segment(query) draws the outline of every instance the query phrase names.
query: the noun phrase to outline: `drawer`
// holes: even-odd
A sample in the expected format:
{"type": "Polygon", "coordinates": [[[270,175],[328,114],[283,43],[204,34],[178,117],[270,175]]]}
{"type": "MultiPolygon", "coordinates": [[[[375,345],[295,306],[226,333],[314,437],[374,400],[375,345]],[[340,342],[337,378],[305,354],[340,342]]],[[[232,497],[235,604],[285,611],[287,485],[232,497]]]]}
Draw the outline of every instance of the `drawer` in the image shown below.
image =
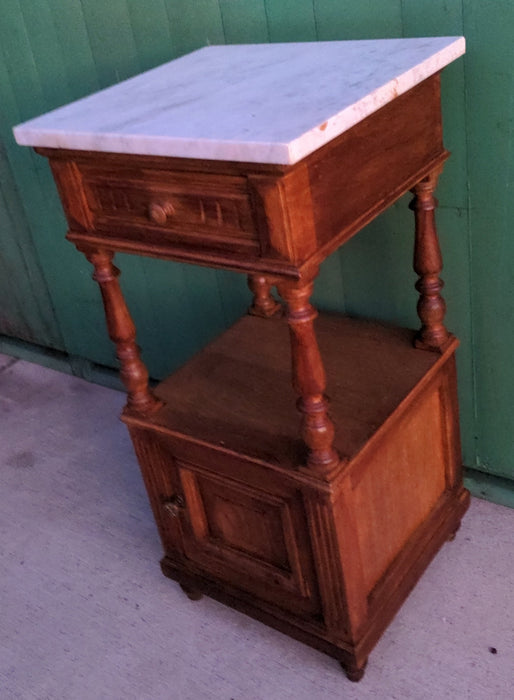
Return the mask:
{"type": "Polygon", "coordinates": [[[310,195],[309,174],[305,165],[267,170],[258,165],[224,164],[224,168],[207,162],[129,155],[70,152],[61,153],[54,150],[40,150],[49,159],[69,225],[67,238],[80,247],[101,246],[114,250],[248,272],[265,272],[271,275],[298,276],[298,265],[311,256],[317,246],[310,195]]]}
{"type": "Polygon", "coordinates": [[[236,253],[259,255],[261,247],[255,225],[246,178],[242,177],[201,173],[176,172],[142,167],[103,167],[99,164],[78,163],[82,188],[89,215],[89,229],[113,239],[162,247],[179,247],[204,248],[236,253]]]}

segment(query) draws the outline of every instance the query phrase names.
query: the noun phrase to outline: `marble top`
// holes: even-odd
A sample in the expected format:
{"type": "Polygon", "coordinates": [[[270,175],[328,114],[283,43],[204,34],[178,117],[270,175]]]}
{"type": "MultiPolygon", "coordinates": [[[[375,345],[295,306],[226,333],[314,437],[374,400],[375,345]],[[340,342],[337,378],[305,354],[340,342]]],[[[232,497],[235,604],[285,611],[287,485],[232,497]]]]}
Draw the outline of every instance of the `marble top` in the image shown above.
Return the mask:
{"type": "Polygon", "coordinates": [[[214,46],[206,47],[15,127],[15,139],[21,145],[110,152],[265,163],[292,164],[319,148],[369,115],[453,61],[465,52],[464,37],[425,38],[214,46]]]}

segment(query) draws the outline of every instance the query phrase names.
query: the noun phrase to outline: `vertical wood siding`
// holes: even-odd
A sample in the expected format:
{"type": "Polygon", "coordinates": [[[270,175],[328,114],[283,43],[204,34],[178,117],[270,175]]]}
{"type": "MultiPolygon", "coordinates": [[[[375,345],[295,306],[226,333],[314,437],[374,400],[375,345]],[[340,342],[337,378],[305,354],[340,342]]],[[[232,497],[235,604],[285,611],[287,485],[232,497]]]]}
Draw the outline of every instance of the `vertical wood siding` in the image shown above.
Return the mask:
{"type": "MultiPolygon", "coordinates": [[[[514,480],[514,365],[509,357],[514,343],[514,307],[510,299],[514,251],[512,179],[513,63],[514,4],[509,0],[285,0],[39,0],[2,0],[0,27],[0,176],[1,296],[0,332],[114,367],[114,355],[104,329],[100,303],[87,263],[64,241],[65,223],[46,162],[13,142],[12,125],[206,44],[227,43],[330,40],[381,37],[465,34],[468,41],[468,56],[446,70],[442,79],[446,144],[453,154],[439,186],[439,225],[444,256],[449,325],[460,337],[459,370],[465,463],[514,480]]],[[[248,302],[245,278],[235,274],[119,255],[123,286],[139,327],[139,340],[153,376],[161,378],[243,313],[248,302]]],[[[412,222],[405,198],[324,263],[315,294],[315,303],[324,308],[376,316],[408,325],[416,324],[412,270],[412,222]]]]}

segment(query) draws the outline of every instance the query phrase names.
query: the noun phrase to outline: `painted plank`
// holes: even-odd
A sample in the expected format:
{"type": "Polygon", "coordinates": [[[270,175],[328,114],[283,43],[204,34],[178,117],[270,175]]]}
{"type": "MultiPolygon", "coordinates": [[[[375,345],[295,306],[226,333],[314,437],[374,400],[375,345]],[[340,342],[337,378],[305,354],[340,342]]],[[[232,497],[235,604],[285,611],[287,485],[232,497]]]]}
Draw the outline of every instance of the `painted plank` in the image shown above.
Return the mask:
{"type": "Polygon", "coordinates": [[[138,63],[143,71],[173,59],[174,54],[165,0],[154,0],[150,2],[141,2],[141,0],[126,0],[129,17],[138,57],[138,63]]]}
{"type": "Polygon", "coordinates": [[[382,0],[378,2],[374,0],[360,0],[356,2],[352,0],[314,0],[314,7],[318,40],[327,40],[358,39],[396,37],[401,36],[401,23],[402,13],[401,0],[382,0]]]}
{"type": "Polygon", "coordinates": [[[251,303],[252,296],[247,284],[247,275],[230,271],[218,270],[216,276],[222,306],[224,327],[228,328],[237,320],[246,313],[251,303]]]}
{"type": "MultiPolygon", "coordinates": [[[[56,40],[63,56],[63,66],[67,76],[67,86],[73,100],[92,93],[100,88],[95,64],[81,2],[62,2],[62,0],[45,0],[51,12],[55,30],[56,40]]],[[[33,15],[37,18],[37,14],[34,10],[34,2],[29,3],[33,15]]]]}
{"type": "Polygon", "coordinates": [[[266,12],[264,0],[245,0],[245,2],[240,2],[232,0],[219,0],[226,43],[264,43],[269,41],[266,12]]]}
{"type": "Polygon", "coordinates": [[[113,363],[111,348],[96,342],[95,335],[83,330],[83,321],[91,330],[98,321],[97,311],[91,312],[91,303],[86,303],[81,307],[80,296],[86,276],[77,271],[72,247],[63,242],[66,226],[50,172],[44,160],[27,149],[20,148],[15,145],[10,129],[11,125],[50,108],[41,83],[42,66],[37,70],[30,40],[29,29],[26,25],[20,3],[14,0],[7,0],[0,28],[1,61],[0,66],[0,84],[2,88],[2,108],[6,154],[11,166],[16,185],[21,193],[21,201],[31,229],[35,253],[43,271],[64,344],[64,350],[73,354],[93,352],[102,364],[113,363]],[[70,300],[70,292],[73,288],[74,293],[70,300]]]}
{"type": "Polygon", "coordinates": [[[514,77],[512,71],[514,48],[512,37],[514,26],[514,5],[508,0],[488,0],[484,2],[464,3],[464,28],[468,43],[466,70],[466,90],[468,123],[470,220],[472,255],[472,299],[477,396],[478,466],[485,471],[514,480],[514,401],[514,366],[512,362],[512,348],[514,344],[514,309],[509,296],[513,281],[514,239],[512,235],[512,222],[514,218],[514,199],[511,194],[514,183],[514,77]]]}
{"type": "Polygon", "coordinates": [[[52,109],[73,99],[73,94],[69,87],[65,66],[65,57],[61,49],[50,8],[47,3],[43,3],[38,7],[38,11],[34,13],[34,4],[29,0],[19,0],[21,12],[26,34],[34,64],[35,70],[45,103],[45,109],[52,109]]]}
{"type": "Polygon", "coordinates": [[[62,349],[63,345],[45,280],[36,257],[28,224],[4,152],[0,149],[0,239],[1,243],[0,264],[0,333],[19,338],[25,341],[62,349]]]}
{"type": "Polygon", "coordinates": [[[194,324],[196,349],[204,346],[224,329],[226,325],[217,274],[217,270],[190,265],[184,265],[183,270],[185,285],[190,306],[191,318],[196,319],[194,324]]]}
{"type": "Polygon", "coordinates": [[[265,0],[265,4],[268,26],[269,38],[271,42],[308,41],[312,41],[316,40],[316,24],[312,0],[265,0]]]}
{"type": "MultiPolygon", "coordinates": [[[[463,57],[442,72],[442,105],[445,146],[453,153],[446,165],[438,189],[438,195],[441,206],[467,207],[467,159],[465,85],[464,70],[466,57],[463,57]]],[[[430,11],[428,12],[425,4],[415,0],[402,0],[403,8],[403,35],[407,37],[424,36],[456,36],[464,34],[461,0],[434,0],[430,4],[430,11]]]]}
{"type": "Polygon", "coordinates": [[[319,275],[316,281],[312,298],[312,302],[315,307],[321,310],[328,311],[341,312],[345,312],[345,297],[343,281],[342,264],[341,256],[339,252],[335,252],[321,264],[319,275]]]}
{"type": "Polygon", "coordinates": [[[165,0],[175,56],[179,56],[206,45],[225,44],[225,39],[221,12],[218,0],[197,0],[193,3],[188,0],[165,0]]]}
{"type": "Polygon", "coordinates": [[[137,56],[136,44],[132,30],[126,0],[111,0],[107,3],[103,0],[82,0],[82,10],[101,87],[113,84],[132,76],[141,70],[137,56]]]}
{"type": "Polygon", "coordinates": [[[413,235],[413,222],[412,215],[408,208],[410,197],[405,197],[376,219],[347,243],[340,251],[347,312],[353,315],[366,316],[397,323],[407,327],[416,327],[417,321],[415,306],[417,297],[414,289],[415,275],[412,269],[413,235]]]}
{"type": "MultiPolygon", "coordinates": [[[[2,20],[0,24],[0,50],[3,56],[5,69],[3,79],[17,88],[14,92],[21,119],[25,120],[45,109],[45,97],[41,86],[30,43],[27,33],[21,8],[18,0],[4,0],[2,8],[2,20]]],[[[4,115],[4,119],[8,120],[8,115],[4,115]]]]}
{"type": "Polygon", "coordinates": [[[402,18],[405,36],[445,36],[460,35],[463,27],[463,17],[462,13],[463,5],[462,0],[430,0],[429,7],[424,3],[417,0],[401,0],[402,8],[402,18]]]}
{"type": "Polygon", "coordinates": [[[512,480],[491,475],[477,469],[471,469],[467,468],[464,473],[464,484],[470,491],[472,495],[482,499],[508,507],[514,508],[514,486],[512,480]]]}
{"type": "MultiPolygon", "coordinates": [[[[39,332],[37,326],[32,329],[32,340],[42,345],[46,344],[65,350],[59,329],[60,323],[57,298],[53,293],[48,270],[39,255],[37,228],[48,215],[48,202],[41,192],[34,165],[35,160],[28,149],[21,149],[16,146],[11,131],[11,125],[40,111],[45,102],[35,65],[19,1],[5,0],[0,27],[0,98],[2,106],[0,118],[1,137],[5,151],[5,157],[13,176],[12,187],[22,193],[17,202],[12,191],[9,197],[10,205],[16,213],[16,221],[21,223],[25,215],[31,230],[30,240],[24,239],[24,255],[34,277],[34,283],[39,290],[41,308],[46,308],[45,316],[48,320],[49,333],[39,332]],[[52,306],[55,310],[57,324],[53,316],[52,306]]],[[[28,294],[23,300],[24,305],[33,305],[32,294],[28,294]]],[[[5,247],[10,245],[4,241],[9,232],[5,230],[1,233],[5,247]]],[[[25,274],[25,267],[17,269],[20,276],[25,274]]],[[[4,183],[4,192],[8,185],[4,183]]]]}
{"type": "Polygon", "coordinates": [[[137,286],[127,284],[127,297],[136,321],[144,359],[148,364],[150,375],[155,378],[162,379],[181,365],[191,356],[227,327],[216,272],[212,270],[158,260],[145,260],[143,268],[147,277],[146,281],[149,300],[147,306],[137,299],[137,286]]]}
{"type": "Polygon", "coordinates": [[[32,289],[26,290],[25,264],[21,259],[19,246],[21,242],[18,237],[18,232],[10,214],[7,201],[2,188],[0,190],[0,217],[1,243],[0,266],[0,333],[34,342],[33,328],[38,325],[39,315],[32,309],[32,318],[28,319],[24,309],[23,296],[32,300],[33,294],[32,289]]]}

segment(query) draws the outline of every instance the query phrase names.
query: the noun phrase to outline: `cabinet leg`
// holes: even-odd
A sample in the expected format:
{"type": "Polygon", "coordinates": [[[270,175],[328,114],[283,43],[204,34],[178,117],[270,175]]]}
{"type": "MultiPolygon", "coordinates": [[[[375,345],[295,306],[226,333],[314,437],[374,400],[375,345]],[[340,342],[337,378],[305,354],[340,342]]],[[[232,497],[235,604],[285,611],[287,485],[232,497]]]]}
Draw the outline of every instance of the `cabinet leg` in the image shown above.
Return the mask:
{"type": "Polygon", "coordinates": [[[314,282],[285,281],[278,284],[279,292],[286,303],[287,311],[287,319],[290,331],[292,359],[293,385],[299,397],[298,408],[302,415],[301,435],[308,449],[307,466],[320,474],[328,474],[339,462],[339,457],[333,446],[334,426],[328,415],[328,401],[324,394],[326,383],[325,372],[314,330],[313,322],[318,314],[309,302],[314,282]]]}
{"type": "Polygon", "coordinates": [[[146,415],[158,409],[162,404],[153,394],[148,385],[148,372],[140,356],[140,352],[136,342],[136,332],[134,324],[127,307],[118,281],[119,271],[112,263],[113,253],[107,251],[94,249],[80,249],[94,267],[93,279],[99,284],[102,296],[109,336],[116,346],[116,353],[120,363],[120,376],[127,390],[127,404],[126,409],[135,413],[146,415]]]}
{"type": "Polygon", "coordinates": [[[414,259],[413,267],[419,278],[415,286],[420,295],[417,306],[418,315],[421,321],[421,328],[415,341],[416,347],[428,350],[442,351],[449,338],[449,334],[443,323],[446,309],[445,301],[440,293],[444,285],[439,275],[443,267],[435,220],[435,211],[437,204],[434,192],[440,172],[440,168],[430,174],[413,187],[414,198],[409,207],[415,211],[415,236],[414,259]]]}
{"type": "Polygon", "coordinates": [[[367,664],[367,658],[364,663],[359,666],[356,664],[352,664],[341,662],[340,663],[348,679],[353,682],[359,682],[363,678],[367,664]]]}
{"type": "Polygon", "coordinates": [[[183,591],[190,600],[195,601],[199,600],[204,596],[201,592],[187,584],[181,583],[179,585],[183,591]]]}
{"type": "Polygon", "coordinates": [[[454,541],[459,530],[461,526],[461,523],[460,520],[454,529],[448,536],[447,540],[451,542],[452,541],[454,541]]]}
{"type": "Polygon", "coordinates": [[[271,284],[265,275],[248,275],[248,285],[253,294],[253,301],[248,311],[249,314],[256,316],[267,318],[279,314],[282,309],[281,305],[277,302],[271,293],[271,284]]]}

